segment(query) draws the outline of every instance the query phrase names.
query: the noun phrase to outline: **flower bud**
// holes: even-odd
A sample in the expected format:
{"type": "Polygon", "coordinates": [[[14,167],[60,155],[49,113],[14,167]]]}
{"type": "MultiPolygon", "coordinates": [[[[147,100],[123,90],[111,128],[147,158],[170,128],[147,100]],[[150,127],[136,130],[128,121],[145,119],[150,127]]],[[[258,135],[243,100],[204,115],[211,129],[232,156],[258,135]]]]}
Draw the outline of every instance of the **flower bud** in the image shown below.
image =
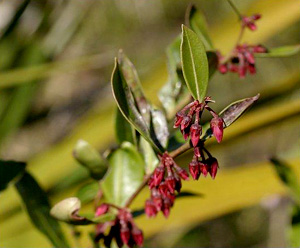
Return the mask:
{"type": "Polygon", "coordinates": [[[181,123],[181,127],[180,125],[182,131],[187,128],[190,124],[192,119],[190,116],[185,116],[182,121],[181,123]]]}
{"type": "Polygon", "coordinates": [[[248,51],[245,51],[244,55],[245,53],[245,57],[250,64],[255,64],[255,59],[252,53],[248,51]]]}
{"type": "Polygon", "coordinates": [[[188,128],[181,130],[184,138],[186,141],[189,137],[190,133],[190,129],[188,128]]]}
{"type": "Polygon", "coordinates": [[[163,215],[166,217],[164,218],[168,218],[168,217],[170,213],[171,203],[169,199],[167,197],[164,201],[163,207],[162,209],[163,215]]]}
{"type": "Polygon", "coordinates": [[[194,155],[199,158],[200,156],[201,158],[200,147],[195,147],[194,150],[194,155]]]}
{"type": "Polygon", "coordinates": [[[255,14],[251,16],[252,20],[255,20],[253,21],[260,19],[261,18],[261,14],[255,14]]]}
{"type": "Polygon", "coordinates": [[[154,185],[157,186],[160,184],[164,176],[164,168],[161,166],[160,166],[156,168],[153,175],[154,185]]]}
{"type": "Polygon", "coordinates": [[[194,180],[198,180],[201,173],[200,170],[200,166],[198,162],[199,161],[193,160],[189,163],[189,171],[191,175],[194,180]]]}
{"type": "Polygon", "coordinates": [[[157,212],[156,207],[153,202],[153,201],[148,199],[145,204],[145,212],[148,217],[152,217],[156,216],[157,212]]]}
{"type": "Polygon", "coordinates": [[[152,200],[155,206],[157,211],[160,211],[162,207],[163,203],[161,196],[162,195],[155,195],[151,197],[152,200]]]}
{"type": "Polygon", "coordinates": [[[50,212],[51,216],[61,221],[68,222],[68,223],[76,220],[75,218],[74,220],[73,214],[79,211],[81,207],[81,203],[79,199],[76,197],[70,197],[59,202],[52,208],[50,212]]]}
{"type": "Polygon", "coordinates": [[[183,119],[185,115],[183,112],[178,112],[176,115],[175,119],[174,128],[178,128],[180,126],[183,119]]]}
{"type": "Polygon", "coordinates": [[[209,161],[210,165],[210,169],[209,172],[213,180],[214,179],[215,179],[217,173],[218,167],[218,162],[216,158],[210,158],[209,161]]]}
{"type": "Polygon", "coordinates": [[[126,226],[121,226],[120,235],[122,242],[127,245],[129,243],[130,237],[130,231],[128,227],[126,226]]]}
{"type": "Polygon", "coordinates": [[[223,74],[227,73],[228,69],[226,64],[220,64],[218,67],[219,72],[222,74],[223,74]]]}
{"type": "Polygon", "coordinates": [[[102,204],[101,205],[97,207],[95,214],[96,218],[97,217],[104,214],[108,212],[109,208],[109,205],[104,203],[102,204]]]}
{"type": "Polygon", "coordinates": [[[252,31],[255,31],[257,28],[256,24],[252,22],[248,22],[250,23],[247,23],[247,27],[252,31]]]}
{"type": "Polygon", "coordinates": [[[172,194],[174,193],[176,184],[174,176],[169,176],[165,179],[166,185],[167,185],[169,190],[172,194]]]}
{"type": "Polygon", "coordinates": [[[206,163],[199,162],[200,170],[204,177],[206,177],[209,171],[209,167],[207,163],[205,162],[206,163]]]}
{"type": "Polygon", "coordinates": [[[152,175],[149,180],[148,183],[149,188],[150,190],[154,188],[155,187],[155,183],[153,175],[152,175]]]}
{"type": "Polygon", "coordinates": [[[247,68],[249,70],[250,74],[255,74],[256,73],[256,69],[254,64],[249,64],[247,68]]]}
{"type": "Polygon", "coordinates": [[[179,194],[182,186],[182,184],[180,178],[179,178],[175,180],[175,189],[179,194]]]}
{"type": "Polygon", "coordinates": [[[137,227],[133,227],[132,231],[132,235],[133,239],[136,244],[136,245],[141,246],[143,245],[144,238],[143,237],[143,232],[138,228],[137,227]]]}
{"type": "Polygon", "coordinates": [[[223,136],[223,124],[224,122],[222,118],[217,116],[215,117],[213,117],[210,123],[210,126],[212,130],[213,134],[218,142],[219,144],[222,140],[223,136]]]}
{"type": "Polygon", "coordinates": [[[160,194],[164,196],[165,198],[167,195],[167,194],[169,191],[168,187],[165,182],[162,182],[159,186],[159,190],[160,194]]]}
{"type": "Polygon", "coordinates": [[[190,129],[190,134],[192,143],[195,148],[198,143],[200,138],[200,137],[202,129],[200,125],[198,124],[193,124],[190,129]]]}
{"type": "Polygon", "coordinates": [[[258,45],[253,47],[253,52],[256,53],[266,53],[267,51],[267,49],[261,45],[258,45]]]}

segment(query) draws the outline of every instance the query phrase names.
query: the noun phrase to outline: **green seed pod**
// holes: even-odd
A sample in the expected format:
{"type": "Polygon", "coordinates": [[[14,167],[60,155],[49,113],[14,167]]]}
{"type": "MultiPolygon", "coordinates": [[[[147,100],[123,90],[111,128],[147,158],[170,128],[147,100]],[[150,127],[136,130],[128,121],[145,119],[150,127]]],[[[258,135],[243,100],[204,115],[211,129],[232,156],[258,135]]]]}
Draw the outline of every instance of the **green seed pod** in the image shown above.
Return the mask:
{"type": "Polygon", "coordinates": [[[107,164],[96,149],[91,146],[90,144],[83,140],[78,140],[74,150],[73,149],[73,154],[75,158],[78,162],[89,170],[91,177],[97,180],[98,180],[102,179],[105,174],[107,170],[107,164]]]}

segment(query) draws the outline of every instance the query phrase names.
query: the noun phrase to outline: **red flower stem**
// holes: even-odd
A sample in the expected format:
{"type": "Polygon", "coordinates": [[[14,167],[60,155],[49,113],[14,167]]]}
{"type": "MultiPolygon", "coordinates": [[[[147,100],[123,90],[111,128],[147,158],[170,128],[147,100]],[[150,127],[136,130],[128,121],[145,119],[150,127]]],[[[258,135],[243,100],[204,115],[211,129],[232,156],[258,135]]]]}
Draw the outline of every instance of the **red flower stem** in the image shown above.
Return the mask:
{"type": "MultiPolygon", "coordinates": [[[[131,204],[133,201],[137,196],[143,189],[147,184],[149,180],[153,173],[146,175],[142,183],[135,192],[128,200],[125,205],[125,208],[128,208],[131,204]]],[[[173,158],[175,158],[180,155],[187,151],[191,148],[190,142],[187,142],[175,150],[169,153],[169,155],[173,158]]]]}

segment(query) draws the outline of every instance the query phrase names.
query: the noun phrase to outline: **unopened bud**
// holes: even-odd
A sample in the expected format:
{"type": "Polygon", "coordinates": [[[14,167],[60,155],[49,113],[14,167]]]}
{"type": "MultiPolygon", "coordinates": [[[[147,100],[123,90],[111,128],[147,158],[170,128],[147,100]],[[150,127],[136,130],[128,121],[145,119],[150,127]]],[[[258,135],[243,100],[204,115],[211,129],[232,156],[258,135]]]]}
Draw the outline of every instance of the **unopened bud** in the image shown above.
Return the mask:
{"type": "Polygon", "coordinates": [[[193,124],[190,129],[190,134],[192,143],[195,148],[198,143],[201,135],[201,133],[202,129],[200,125],[198,124],[193,124]]]}
{"type": "Polygon", "coordinates": [[[199,162],[200,170],[204,177],[206,177],[209,171],[209,167],[207,163],[205,162],[206,163],[199,162]]]}
{"type": "Polygon", "coordinates": [[[184,113],[180,112],[179,111],[176,115],[175,119],[174,128],[176,128],[180,126],[183,119],[185,115],[184,113]]]}
{"type": "Polygon", "coordinates": [[[157,186],[160,184],[164,176],[164,168],[160,166],[156,168],[153,175],[154,185],[157,186]]]}
{"type": "Polygon", "coordinates": [[[191,118],[190,116],[185,116],[182,121],[181,124],[181,130],[183,130],[187,128],[190,124],[192,119],[191,118]]]}
{"type": "Polygon", "coordinates": [[[109,208],[109,205],[104,203],[102,204],[101,205],[97,207],[95,214],[96,217],[100,216],[108,212],[109,208]]]}
{"type": "Polygon", "coordinates": [[[169,190],[172,194],[174,193],[176,184],[174,176],[169,176],[165,179],[166,185],[167,185],[169,190]]]}
{"type": "Polygon", "coordinates": [[[226,64],[220,64],[218,67],[219,72],[223,74],[227,73],[228,69],[226,64]]]}
{"type": "Polygon", "coordinates": [[[156,207],[153,202],[153,201],[148,199],[145,204],[145,212],[148,217],[152,217],[156,216],[157,212],[156,207]]]}
{"type": "Polygon", "coordinates": [[[139,228],[135,227],[133,227],[132,232],[132,236],[136,245],[141,246],[143,245],[144,238],[143,237],[143,233],[139,228]]]}
{"type": "Polygon", "coordinates": [[[51,216],[61,221],[68,222],[68,223],[74,221],[74,219],[73,214],[79,211],[81,207],[81,203],[79,199],[76,197],[70,197],[59,202],[55,205],[53,207],[50,212],[51,216]]]}
{"type": "Polygon", "coordinates": [[[193,160],[189,163],[189,171],[191,175],[194,180],[198,180],[201,173],[200,170],[200,166],[198,162],[199,161],[193,160]]]}
{"type": "Polygon", "coordinates": [[[224,122],[222,118],[217,116],[215,117],[213,117],[210,123],[210,126],[212,130],[213,134],[218,142],[219,144],[222,141],[223,135],[224,122]]]}
{"type": "Polygon", "coordinates": [[[210,158],[209,161],[210,165],[210,169],[209,172],[213,180],[214,179],[215,179],[217,173],[218,167],[218,162],[216,158],[210,158]]]}

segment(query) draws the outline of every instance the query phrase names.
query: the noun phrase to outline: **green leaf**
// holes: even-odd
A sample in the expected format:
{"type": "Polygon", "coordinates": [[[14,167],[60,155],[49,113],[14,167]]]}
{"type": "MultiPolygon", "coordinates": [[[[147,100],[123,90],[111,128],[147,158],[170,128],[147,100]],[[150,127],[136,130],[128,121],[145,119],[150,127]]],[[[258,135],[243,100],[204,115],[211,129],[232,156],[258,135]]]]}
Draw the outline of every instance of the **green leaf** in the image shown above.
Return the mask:
{"type": "Polygon", "coordinates": [[[300,183],[297,177],[292,169],[285,163],[276,158],[271,158],[270,160],[274,166],[274,168],[281,181],[282,181],[289,190],[290,191],[293,198],[298,204],[300,207],[300,183]]]}
{"type": "MultiPolygon", "coordinates": [[[[219,115],[224,121],[224,128],[228,127],[234,122],[247,110],[257,101],[260,95],[258,93],[256,96],[239,100],[231,104],[222,110],[219,114],[219,115]]],[[[209,126],[210,126],[208,122],[203,128],[203,134],[201,139],[204,141],[212,136],[212,131],[209,126]]]]}
{"type": "Polygon", "coordinates": [[[25,173],[20,180],[16,183],[16,187],[24,203],[29,216],[32,222],[36,227],[40,231],[45,234],[55,247],[69,247],[60,227],[58,222],[50,216],[50,204],[47,197],[46,193],[42,190],[36,181],[29,173],[25,173]]]}
{"type": "Polygon", "coordinates": [[[294,55],[300,52],[300,45],[298,44],[299,45],[294,45],[284,46],[270,49],[269,48],[267,53],[255,53],[255,56],[261,58],[281,57],[286,57],[294,55]]]}
{"type": "Polygon", "coordinates": [[[113,94],[119,109],[123,115],[147,141],[150,142],[153,147],[158,151],[163,151],[164,149],[157,143],[151,138],[149,127],[140,112],[136,105],[136,100],[135,100],[131,89],[127,83],[124,77],[117,59],[116,59],[111,81],[113,94]]]}
{"type": "Polygon", "coordinates": [[[145,96],[143,92],[142,86],[139,79],[137,72],[133,64],[129,59],[123,52],[124,51],[120,50],[118,56],[118,62],[122,71],[122,73],[127,83],[130,87],[135,100],[138,107],[139,111],[143,117],[146,123],[150,123],[150,105],[145,96]]]}
{"type": "Polygon", "coordinates": [[[155,136],[161,145],[162,147],[166,148],[168,144],[169,133],[167,120],[165,115],[161,110],[153,108],[151,108],[151,127],[153,127],[153,130],[155,134],[155,136]]]}
{"type": "Polygon", "coordinates": [[[188,8],[186,16],[187,16],[187,20],[191,28],[199,37],[207,50],[211,50],[213,49],[213,45],[208,33],[207,24],[204,16],[202,12],[198,10],[197,9],[194,5],[191,5],[190,8],[188,8]]]}
{"type": "Polygon", "coordinates": [[[0,160],[0,191],[4,190],[12,180],[16,179],[18,176],[22,175],[25,171],[26,163],[14,161],[8,161],[0,160]]]}
{"type": "Polygon", "coordinates": [[[101,184],[101,188],[105,197],[107,203],[111,203],[123,207],[126,203],[126,202],[132,195],[140,185],[143,181],[144,169],[144,162],[140,154],[132,144],[128,142],[124,142],[121,147],[113,152],[109,155],[108,160],[110,165],[110,169],[107,175],[101,184]]]}
{"type": "Polygon", "coordinates": [[[131,143],[136,144],[136,132],[135,130],[127,120],[125,119],[123,115],[117,107],[116,111],[115,120],[115,131],[117,142],[120,144],[126,141],[130,142],[131,143]]]}
{"type": "Polygon", "coordinates": [[[94,181],[94,182],[89,183],[85,184],[77,191],[76,195],[80,200],[82,203],[83,204],[88,203],[92,201],[93,201],[99,190],[99,183],[94,181]]]}
{"type": "Polygon", "coordinates": [[[107,170],[107,166],[106,162],[101,156],[98,151],[94,148],[87,142],[83,140],[78,140],[78,141],[73,151],[73,154],[75,158],[78,162],[89,170],[91,177],[95,179],[95,180],[99,180],[102,179],[105,174],[107,170]]]}
{"type": "Polygon", "coordinates": [[[203,44],[195,33],[184,25],[182,25],[182,34],[181,53],[181,57],[183,73],[187,86],[193,98],[202,102],[206,94],[208,82],[209,75],[208,66],[208,62],[204,46],[203,44]]]}
{"type": "Polygon", "coordinates": [[[157,166],[159,162],[159,160],[156,155],[151,145],[142,137],[140,137],[140,139],[139,146],[143,156],[145,163],[145,172],[147,175],[152,173],[157,166]]]}

